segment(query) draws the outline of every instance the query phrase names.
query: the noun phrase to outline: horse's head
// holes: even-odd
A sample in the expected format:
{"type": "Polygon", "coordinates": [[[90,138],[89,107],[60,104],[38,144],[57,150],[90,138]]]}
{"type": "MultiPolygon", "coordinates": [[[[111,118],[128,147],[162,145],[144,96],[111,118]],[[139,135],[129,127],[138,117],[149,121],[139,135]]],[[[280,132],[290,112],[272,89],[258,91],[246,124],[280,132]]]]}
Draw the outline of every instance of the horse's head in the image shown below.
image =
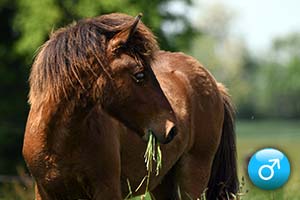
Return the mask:
{"type": "Polygon", "coordinates": [[[157,49],[157,44],[151,32],[140,22],[139,24],[140,16],[133,19],[117,32],[109,39],[107,47],[108,63],[109,67],[108,72],[111,85],[107,91],[104,91],[109,99],[105,99],[102,103],[105,110],[117,119],[133,130],[146,140],[150,130],[155,135],[159,142],[164,143],[170,142],[176,134],[175,119],[174,113],[157,80],[151,68],[152,55],[157,49]]]}
{"type": "Polygon", "coordinates": [[[52,101],[52,105],[73,105],[73,109],[87,113],[91,107],[100,104],[105,111],[128,127],[135,131],[142,137],[146,137],[150,129],[161,143],[165,143],[171,140],[175,134],[175,118],[172,109],[161,88],[151,68],[151,63],[153,59],[153,55],[158,49],[155,38],[149,29],[139,21],[141,16],[135,18],[122,14],[112,14],[84,20],[54,32],[49,39],[41,48],[35,60],[30,77],[30,102],[33,108],[42,105],[50,105],[46,102],[52,101]]]}

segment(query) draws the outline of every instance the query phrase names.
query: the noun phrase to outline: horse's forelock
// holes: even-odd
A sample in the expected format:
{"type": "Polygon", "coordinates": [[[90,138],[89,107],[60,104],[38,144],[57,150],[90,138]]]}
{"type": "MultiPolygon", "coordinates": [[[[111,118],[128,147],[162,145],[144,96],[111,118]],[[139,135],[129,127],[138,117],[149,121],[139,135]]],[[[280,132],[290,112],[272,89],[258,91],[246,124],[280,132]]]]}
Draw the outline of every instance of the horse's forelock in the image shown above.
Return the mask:
{"type": "MultiPolygon", "coordinates": [[[[130,16],[122,14],[111,14],[93,18],[82,20],[65,28],[60,29],[51,34],[50,39],[41,47],[39,52],[34,61],[30,77],[30,86],[29,103],[41,102],[46,98],[58,101],[62,98],[79,97],[85,91],[92,87],[98,76],[103,72],[109,76],[110,73],[106,66],[107,61],[106,51],[108,40],[115,34],[120,31],[135,19],[130,16]]],[[[143,62],[151,62],[154,52],[158,50],[158,46],[155,38],[151,31],[142,23],[139,23],[136,32],[128,42],[127,46],[129,51],[139,55],[143,62]]]]}

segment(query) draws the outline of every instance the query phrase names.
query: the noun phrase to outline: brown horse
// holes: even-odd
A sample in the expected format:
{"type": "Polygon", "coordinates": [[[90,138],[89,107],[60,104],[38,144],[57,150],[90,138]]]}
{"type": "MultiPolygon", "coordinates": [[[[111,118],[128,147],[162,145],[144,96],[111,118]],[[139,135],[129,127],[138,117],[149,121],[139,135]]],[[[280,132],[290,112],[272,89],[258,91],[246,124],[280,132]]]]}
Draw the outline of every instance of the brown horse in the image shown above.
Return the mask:
{"type": "MultiPolygon", "coordinates": [[[[223,86],[217,83],[209,73],[194,59],[183,54],[159,51],[156,41],[151,31],[140,22],[140,16],[135,18],[122,14],[112,14],[84,20],[55,32],[41,48],[34,62],[30,78],[30,89],[29,100],[31,107],[27,123],[24,141],[23,154],[29,169],[36,181],[36,200],[61,199],[122,199],[129,193],[128,181],[132,188],[137,188],[143,178],[147,174],[143,158],[150,129],[161,144],[163,158],[161,171],[158,176],[151,174],[149,188],[154,199],[197,199],[207,187],[207,199],[223,198],[237,192],[237,183],[233,121],[233,110],[228,96],[223,86]]],[[[143,184],[133,195],[143,194],[147,185],[143,184]]]]}

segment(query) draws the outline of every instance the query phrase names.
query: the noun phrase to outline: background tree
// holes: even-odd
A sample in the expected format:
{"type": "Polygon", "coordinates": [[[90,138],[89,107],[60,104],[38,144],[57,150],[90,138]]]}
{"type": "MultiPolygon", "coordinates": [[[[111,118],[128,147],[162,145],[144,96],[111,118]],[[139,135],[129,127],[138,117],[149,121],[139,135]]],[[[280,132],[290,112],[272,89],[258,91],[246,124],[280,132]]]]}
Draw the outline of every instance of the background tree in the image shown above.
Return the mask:
{"type": "Polygon", "coordinates": [[[272,49],[270,51],[260,63],[259,79],[260,83],[258,89],[260,99],[257,105],[261,115],[270,117],[293,118],[299,118],[300,116],[300,67],[300,33],[292,33],[285,36],[278,38],[273,41],[272,49]]]}
{"type": "MultiPolygon", "coordinates": [[[[155,0],[151,1],[125,0],[111,0],[107,1],[101,0],[66,0],[62,1],[58,0],[45,0],[41,1],[37,0],[20,0],[17,2],[18,12],[14,20],[14,28],[21,33],[20,39],[17,43],[17,51],[23,53],[31,53],[35,51],[37,47],[43,43],[47,39],[49,32],[63,26],[85,17],[90,17],[113,12],[123,12],[128,14],[134,16],[141,12],[144,14],[142,21],[151,28],[158,37],[160,44],[163,49],[170,49],[174,50],[179,48],[175,39],[173,42],[168,39],[169,36],[167,32],[162,29],[162,24],[166,22],[171,22],[171,24],[181,23],[183,27],[180,31],[176,32],[175,38],[179,40],[186,37],[191,37],[194,31],[189,22],[184,15],[174,15],[170,9],[174,3],[182,3],[185,7],[191,2],[188,0],[175,1],[169,0],[155,0]]],[[[180,48],[187,48],[189,42],[181,43],[180,48]]]]}
{"type": "Polygon", "coordinates": [[[0,104],[0,174],[5,171],[10,172],[14,171],[11,166],[15,166],[15,164],[21,162],[21,157],[20,155],[22,143],[22,134],[28,108],[26,103],[27,87],[26,79],[27,75],[27,70],[23,62],[24,61],[24,57],[18,54],[15,50],[15,41],[19,38],[20,34],[13,29],[14,17],[18,9],[16,5],[18,3],[14,0],[0,0],[0,17],[1,21],[0,30],[0,89],[1,93],[0,104]]]}

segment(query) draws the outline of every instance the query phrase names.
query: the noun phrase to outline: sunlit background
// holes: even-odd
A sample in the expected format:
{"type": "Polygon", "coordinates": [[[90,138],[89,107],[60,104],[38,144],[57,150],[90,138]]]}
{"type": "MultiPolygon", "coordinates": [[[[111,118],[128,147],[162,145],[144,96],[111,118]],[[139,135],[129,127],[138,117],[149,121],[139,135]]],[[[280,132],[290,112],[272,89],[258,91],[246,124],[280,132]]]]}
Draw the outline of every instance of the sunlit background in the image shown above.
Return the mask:
{"type": "Polygon", "coordinates": [[[143,22],[152,29],[157,36],[162,49],[173,51],[182,51],[195,57],[210,70],[217,80],[226,84],[237,108],[237,135],[240,177],[243,183],[240,193],[245,193],[244,199],[300,199],[300,169],[299,165],[300,117],[300,0],[249,0],[245,1],[237,0],[155,0],[151,1],[141,0],[0,0],[0,179],[0,199],[33,199],[31,182],[24,178],[24,171],[25,167],[21,154],[23,134],[29,107],[27,103],[28,84],[27,80],[31,65],[37,48],[47,40],[49,33],[58,28],[84,17],[90,17],[112,12],[123,12],[133,15],[143,12],[143,22]],[[245,172],[248,157],[256,150],[262,147],[276,147],[284,151],[290,159],[292,166],[292,172],[290,180],[282,189],[267,192],[256,189],[249,181],[245,172]]]}

